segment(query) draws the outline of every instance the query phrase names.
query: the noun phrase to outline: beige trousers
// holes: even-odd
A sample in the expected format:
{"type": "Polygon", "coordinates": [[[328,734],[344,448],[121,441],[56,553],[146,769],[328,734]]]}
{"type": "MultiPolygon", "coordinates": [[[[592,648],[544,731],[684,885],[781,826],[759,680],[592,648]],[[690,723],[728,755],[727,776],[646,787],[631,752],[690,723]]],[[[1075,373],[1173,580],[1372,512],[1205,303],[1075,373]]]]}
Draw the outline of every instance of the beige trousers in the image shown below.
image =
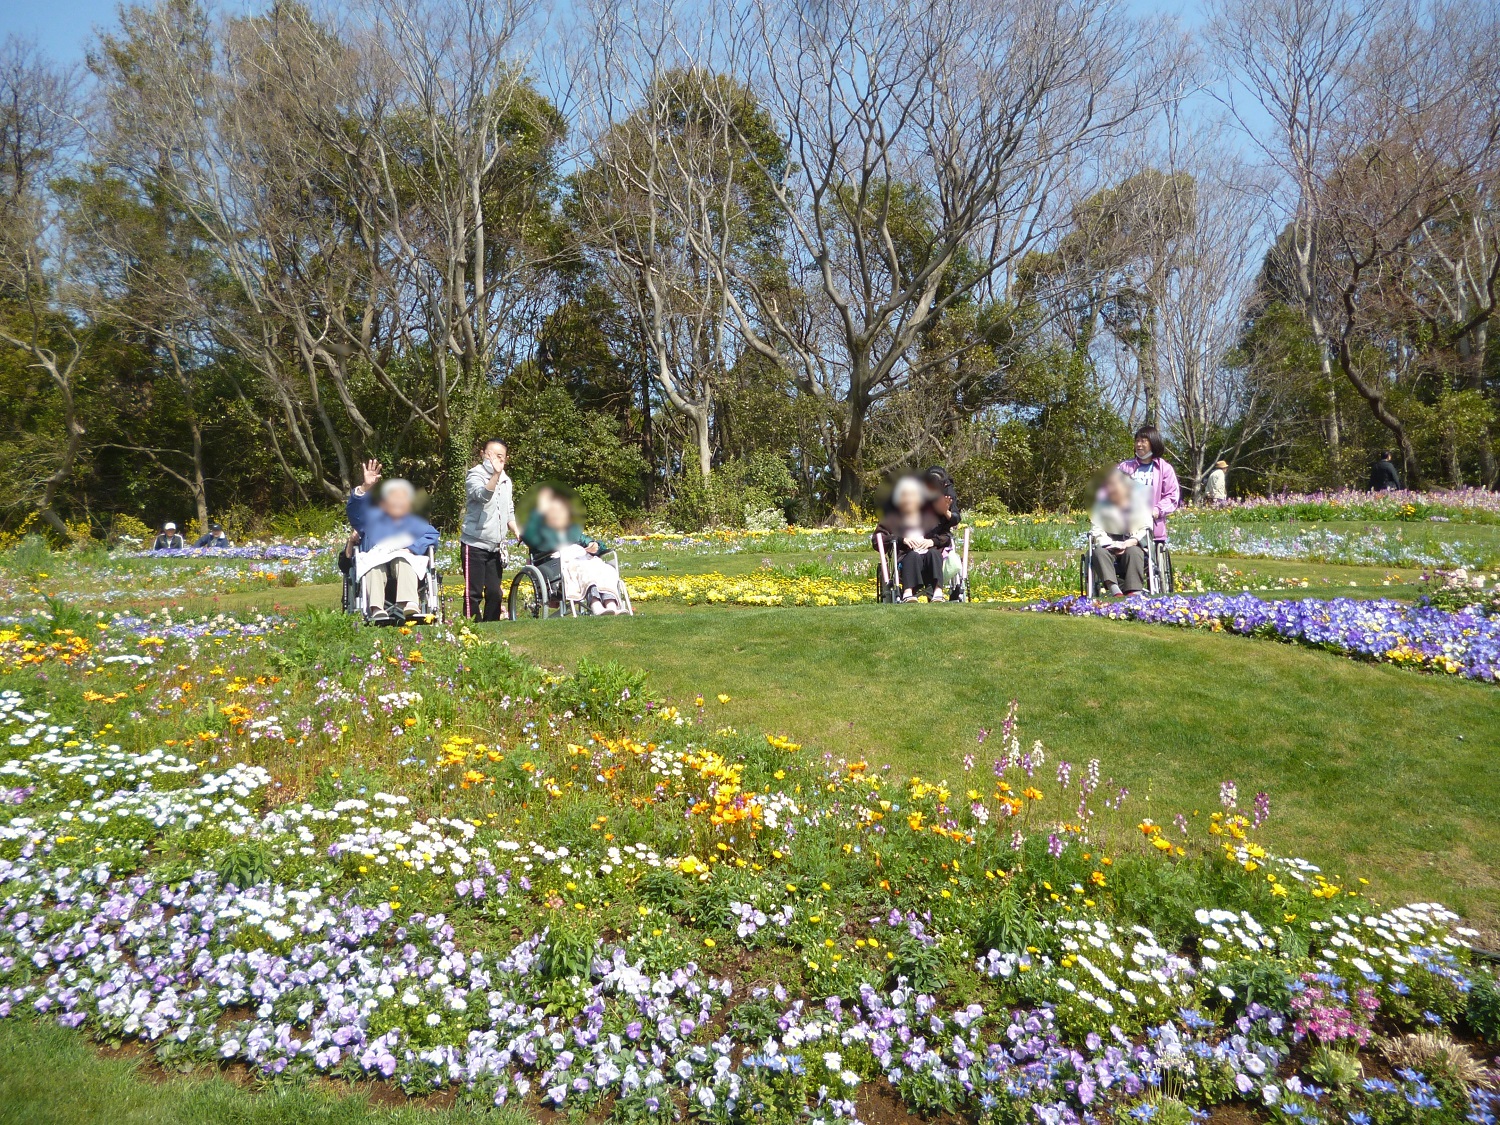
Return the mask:
{"type": "Polygon", "coordinates": [[[406,609],[417,609],[418,585],[415,569],[405,559],[396,558],[382,566],[373,568],[367,572],[363,580],[365,604],[373,610],[383,608],[388,602],[393,601],[406,609]]]}

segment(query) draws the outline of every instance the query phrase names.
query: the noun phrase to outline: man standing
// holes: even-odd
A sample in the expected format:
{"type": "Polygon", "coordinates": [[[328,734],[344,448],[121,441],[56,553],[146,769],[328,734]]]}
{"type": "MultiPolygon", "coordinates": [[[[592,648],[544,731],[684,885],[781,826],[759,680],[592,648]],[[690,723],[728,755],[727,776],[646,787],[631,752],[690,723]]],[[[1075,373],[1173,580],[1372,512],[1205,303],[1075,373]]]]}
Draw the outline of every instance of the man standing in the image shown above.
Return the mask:
{"type": "Polygon", "coordinates": [[[480,462],[468,471],[465,484],[466,504],[460,547],[464,584],[464,615],[478,620],[497,621],[501,615],[503,569],[506,561],[505,540],[507,533],[516,538],[520,536],[514,513],[513,482],[505,471],[508,455],[507,446],[497,438],[484,440],[479,449],[480,462]]]}
{"type": "Polygon", "coordinates": [[[162,532],[156,537],[152,550],[179,550],[184,549],[185,545],[184,539],[178,531],[175,522],[168,521],[163,524],[162,532]]]}
{"type": "Polygon", "coordinates": [[[1229,466],[1225,460],[1217,460],[1207,479],[1207,499],[1212,503],[1221,503],[1227,501],[1226,472],[1229,466]]]}
{"type": "Polygon", "coordinates": [[[1400,479],[1389,449],[1381,452],[1379,459],[1372,466],[1370,480],[1370,490],[1376,492],[1400,489],[1401,485],[1400,479]]]}

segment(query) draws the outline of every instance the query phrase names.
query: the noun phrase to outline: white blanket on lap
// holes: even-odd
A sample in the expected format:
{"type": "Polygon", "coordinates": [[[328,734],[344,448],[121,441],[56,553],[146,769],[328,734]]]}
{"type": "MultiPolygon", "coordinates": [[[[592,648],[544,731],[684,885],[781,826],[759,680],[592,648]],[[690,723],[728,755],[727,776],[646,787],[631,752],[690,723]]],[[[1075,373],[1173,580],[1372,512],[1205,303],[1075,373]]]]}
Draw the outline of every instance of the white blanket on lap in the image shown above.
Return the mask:
{"type": "Polygon", "coordinates": [[[563,578],[565,599],[576,602],[582,601],[584,595],[591,586],[597,586],[602,591],[615,596],[618,585],[618,576],[616,570],[599,556],[589,554],[582,544],[566,544],[556,551],[563,578]]]}
{"type": "Polygon", "coordinates": [[[412,541],[411,536],[398,536],[383,542],[366,551],[357,550],[355,556],[355,576],[357,581],[362,581],[365,575],[372,569],[383,566],[397,558],[403,559],[411,565],[419,582],[425,577],[429,560],[426,554],[414,554],[408,549],[412,541]]]}

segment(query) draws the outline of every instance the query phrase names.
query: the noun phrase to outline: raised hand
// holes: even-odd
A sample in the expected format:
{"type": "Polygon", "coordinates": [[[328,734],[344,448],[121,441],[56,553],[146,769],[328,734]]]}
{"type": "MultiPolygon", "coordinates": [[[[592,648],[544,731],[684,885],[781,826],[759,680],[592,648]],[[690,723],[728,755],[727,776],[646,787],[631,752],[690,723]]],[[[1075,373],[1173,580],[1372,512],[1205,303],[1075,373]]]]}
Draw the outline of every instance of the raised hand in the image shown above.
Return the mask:
{"type": "Polygon", "coordinates": [[[363,464],[363,473],[364,487],[367,491],[372,488],[380,481],[382,474],[382,465],[378,460],[372,459],[363,464]]]}

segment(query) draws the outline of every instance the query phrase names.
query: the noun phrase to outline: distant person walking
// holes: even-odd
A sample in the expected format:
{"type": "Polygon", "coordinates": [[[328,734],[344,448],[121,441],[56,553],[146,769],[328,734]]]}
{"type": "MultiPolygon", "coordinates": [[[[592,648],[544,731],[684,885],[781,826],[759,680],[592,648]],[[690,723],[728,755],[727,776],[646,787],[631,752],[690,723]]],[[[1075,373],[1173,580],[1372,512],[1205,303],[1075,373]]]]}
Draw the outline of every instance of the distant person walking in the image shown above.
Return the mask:
{"type": "Polygon", "coordinates": [[[460,549],[464,586],[464,616],[483,621],[498,621],[501,615],[503,569],[506,561],[505,544],[507,533],[516,538],[521,534],[515,518],[513,482],[506,472],[508,449],[503,441],[492,438],[483,441],[479,449],[480,461],[467,472],[465,486],[466,502],[460,549]]]}
{"type": "Polygon", "coordinates": [[[1207,482],[1207,498],[1212,503],[1220,503],[1227,500],[1226,473],[1229,464],[1223,460],[1218,460],[1208,475],[1207,482]]]}
{"type": "Polygon", "coordinates": [[[184,539],[178,531],[175,522],[168,521],[163,524],[161,533],[157,536],[153,544],[153,550],[179,550],[184,549],[185,545],[184,539]]]}
{"type": "Polygon", "coordinates": [[[1371,467],[1370,489],[1373,493],[1401,489],[1401,481],[1390,451],[1385,449],[1371,467]]]}

